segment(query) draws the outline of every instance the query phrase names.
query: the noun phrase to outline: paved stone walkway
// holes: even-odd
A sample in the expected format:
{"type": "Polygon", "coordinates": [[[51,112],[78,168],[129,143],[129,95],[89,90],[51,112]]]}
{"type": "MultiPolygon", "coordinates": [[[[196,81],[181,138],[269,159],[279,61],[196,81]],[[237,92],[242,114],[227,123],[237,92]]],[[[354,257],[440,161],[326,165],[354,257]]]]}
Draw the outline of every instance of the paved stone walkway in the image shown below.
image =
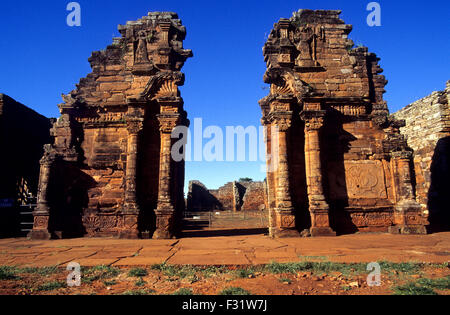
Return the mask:
{"type": "Polygon", "coordinates": [[[344,262],[370,262],[384,260],[394,262],[418,262],[441,263],[450,261],[450,233],[439,233],[425,236],[397,236],[386,234],[372,234],[354,235],[326,238],[272,239],[262,235],[199,238],[186,238],[178,240],[135,240],[101,239],[83,239],[40,241],[31,241],[24,239],[10,239],[0,240],[0,265],[41,267],[46,266],[64,266],[70,262],[77,262],[83,266],[109,265],[118,266],[146,266],[159,263],[201,265],[255,265],[275,262],[297,262],[302,260],[344,262]]]}

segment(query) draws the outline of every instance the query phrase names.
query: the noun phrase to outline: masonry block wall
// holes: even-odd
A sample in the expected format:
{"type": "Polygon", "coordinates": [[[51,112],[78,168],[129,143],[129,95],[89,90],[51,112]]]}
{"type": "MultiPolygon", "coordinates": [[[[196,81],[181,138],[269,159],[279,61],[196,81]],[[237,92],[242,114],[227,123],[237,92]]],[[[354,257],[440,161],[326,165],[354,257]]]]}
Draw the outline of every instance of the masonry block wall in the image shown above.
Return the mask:
{"type": "Polygon", "coordinates": [[[393,233],[425,233],[426,220],[415,199],[410,168],[412,153],[399,129],[404,123],[390,118],[387,105],[383,98],[387,82],[378,63],[380,59],[365,47],[354,48],[354,44],[348,37],[353,28],[339,18],[341,11],[301,10],[288,19],[281,19],[274,26],[263,49],[267,70],[263,80],[271,86],[269,95],[260,101],[263,116],[262,123],[269,129],[266,142],[268,156],[273,157],[268,162],[268,200],[270,212],[270,232],[273,237],[291,237],[310,234],[314,236],[371,231],[389,231],[393,233]]]}
{"type": "Polygon", "coordinates": [[[417,199],[423,210],[429,214],[429,219],[432,229],[448,229],[450,224],[450,212],[449,208],[450,202],[450,191],[448,184],[448,180],[450,177],[450,113],[449,109],[450,91],[450,81],[448,81],[445,90],[433,92],[432,94],[409,105],[394,114],[395,119],[406,120],[406,125],[400,129],[402,134],[406,136],[409,145],[414,151],[414,161],[415,187],[417,194],[417,199]]]}
{"type": "Polygon", "coordinates": [[[175,127],[190,125],[178,87],[184,85],[184,74],[180,72],[186,60],[192,56],[192,51],[183,48],[186,30],[176,14],[171,12],[153,12],[138,20],[119,26],[120,37],[104,50],[93,53],[89,60],[93,71],[85,78],[81,79],[75,90],[63,96],[64,102],[59,105],[61,115],[51,130],[56,142],[52,145],[47,145],[41,163],[41,168],[38,207],[34,214],[34,229],[30,234],[30,238],[41,239],[81,236],[117,236],[123,238],[136,238],[144,235],[156,238],[172,238],[176,235],[184,205],[184,161],[177,162],[172,159],[171,153],[172,141],[171,134],[175,127]]]}
{"type": "Polygon", "coordinates": [[[267,209],[266,203],[267,197],[267,187],[265,182],[230,182],[226,184],[218,189],[212,190],[207,189],[205,185],[198,181],[190,181],[187,204],[187,208],[189,212],[204,211],[262,211],[267,209]]]}

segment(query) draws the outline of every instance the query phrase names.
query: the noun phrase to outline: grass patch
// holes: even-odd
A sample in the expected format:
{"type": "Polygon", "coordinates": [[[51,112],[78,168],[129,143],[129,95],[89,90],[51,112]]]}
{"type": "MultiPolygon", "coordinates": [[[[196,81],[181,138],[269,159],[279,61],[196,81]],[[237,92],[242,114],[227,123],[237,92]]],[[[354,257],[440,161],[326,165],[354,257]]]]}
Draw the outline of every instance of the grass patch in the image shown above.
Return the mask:
{"type": "Polygon", "coordinates": [[[240,269],[234,272],[238,278],[245,278],[254,277],[255,271],[253,268],[249,268],[245,269],[240,269]]]}
{"type": "Polygon", "coordinates": [[[225,289],[221,291],[219,295],[230,296],[234,296],[232,295],[239,296],[243,296],[250,295],[252,294],[248,291],[242,288],[238,287],[228,287],[230,288],[225,288],[225,289]]]}
{"type": "Polygon", "coordinates": [[[142,268],[133,268],[128,272],[128,276],[131,277],[143,277],[148,275],[148,271],[146,269],[142,268]]]}
{"type": "Polygon", "coordinates": [[[44,267],[40,268],[36,267],[31,267],[23,268],[19,269],[19,272],[22,273],[30,274],[34,274],[42,276],[46,276],[55,274],[59,272],[59,270],[57,266],[52,266],[54,267],[44,267]]]}
{"type": "Polygon", "coordinates": [[[450,290],[450,275],[445,278],[437,279],[420,279],[415,282],[410,282],[404,285],[394,287],[394,294],[397,295],[439,295],[434,290],[450,290]]]}
{"type": "Polygon", "coordinates": [[[409,274],[416,274],[422,271],[422,270],[425,265],[426,264],[418,263],[394,263],[383,261],[379,263],[382,272],[384,271],[393,272],[395,271],[400,273],[409,274]]]}
{"type": "Polygon", "coordinates": [[[359,274],[367,272],[366,270],[367,264],[347,264],[328,262],[308,262],[288,263],[282,264],[275,262],[273,262],[265,267],[268,272],[276,274],[294,274],[300,272],[310,271],[316,273],[321,273],[340,272],[345,275],[352,274],[359,274]]]}
{"type": "Polygon", "coordinates": [[[0,280],[18,280],[19,278],[17,275],[18,271],[17,268],[13,267],[5,266],[1,266],[0,269],[0,280]]]}
{"type": "Polygon", "coordinates": [[[38,286],[37,290],[40,291],[51,291],[60,289],[66,287],[66,283],[61,281],[52,281],[39,286],[38,286]]]}
{"type": "Polygon", "coordinates": [[[110,280],[107,280],[103,281],[103,284],[108,287],[109,286],[113,286],[117,284],[118,283],[114,280],[112,280],[108,281],[110,280]]]}
{"type": "Polygon", "coordinates": [[[176,266],[164,264],[158,264],[160,265],[156,265],[152,266],[152,270],[156,270],[161,272],[168,277],[177,277],[181,279],[190,278],[195,278],[196,273],[201,269],[191,266],[176,266]]]}
{"type": "Polygon", "coordinates": [[[303,261],[318,260],[323,261],[325,261],[329,258],[325,256],[301,256],[300,254],[299,258],[303,261]]]}
{"type": "Polygon", "coordinates": [[[90,268],[82,268],[82,282],[89,283],[99,280],[105,280],[113,278],[119,275],[120,273],[120,269],[108,266],[107,266],[101,265],[103,266],[98,266],[90,268]]]}
{"type": "Polygon", "coordinates": [[[279,279],[280,282],[284,284],[285,284],[285,283],[290,285],[291,283],[292,285],[292,280],[291,280],[287,278],[283,278],[279,279]]]}
{"type": "Polygon", "coordinates": [[[191,289],[187,288],[182,288],[178,290],[171,295],[187,295],[185,296],[193,295],[193,291],[191,289]]]}
{"type": "Polygon", "coordinates": [[[421,279],[416,282],[421,286],[428,287],[433,289],[444,290],[450,290],[450,276],[445,277],[447,278],[433,279],[421,279]]]}
{"type": "Polygon", "coordinates": [[[394,288],[394,294],[397,295],[437,295],[437,293],[432,289],[424,287],[422,287],[412,282],[402,286],[398,286],[394,288]]]}
{"type": "Polygon", "coordinates": [[[141,287],[146,285],[148,283],[141,278],[135,283],[135,286],[141,287]]]}
{"type": "Polygon", "coordinates": [[[122,294],[123,295],[141,296],[150,295],[154,293],[154,291],[152,290],[129,290],[131,291],[127,291],[122,294]]]}

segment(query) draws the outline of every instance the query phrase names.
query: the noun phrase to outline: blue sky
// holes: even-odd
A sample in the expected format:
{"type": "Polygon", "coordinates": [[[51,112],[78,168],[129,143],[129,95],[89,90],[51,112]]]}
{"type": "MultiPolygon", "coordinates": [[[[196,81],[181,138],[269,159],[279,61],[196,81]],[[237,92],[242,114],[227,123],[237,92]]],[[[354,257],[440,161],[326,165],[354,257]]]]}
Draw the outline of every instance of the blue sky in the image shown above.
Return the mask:
{"type": "MultiPolygon", "coordinates": [[[[79,0],[82,10],[82,27],[72,27],[66,26],[66,6],[70,0],[49,1],[3,1],[0,5],[0,26],[3,31],[0,43],[0,93],[5,93],[48,117],[58,117],[57,104],[61,102],[60,94],[70,92],[78,81],[91,71],[87,60],[92,51],[103,49],[112,42],[112,37],[118,36],[117,25],[140,18],[149,11],[176,11],[189,31],[184,46],[194,51],[194,58],[188,60],[183,70],[186,74],[186,84],[181,90],[190,119],[203,117],[203,125],[234,126],[259,126],[261,114],[257,101],[268,94],[262,79],[265,69],[262,53],[262,46],[274,23],[282,17],[288,18],[300,8],[319,9],[339,9],[343,11],[342,18],[349,24],[355,25],[350,37],[355,43],[367,46],[381,58],[381,64],[389,81],[385,97],[392,112],[420,98],[445,87],[445,81],[450,79],[450,40],[450,4],[447,0],[427,1],[379,1],[382,9],[382,27],[369,27],[366,23],[368,0],[349,1],[327,0],[303,1],[234,1],[223,1],[79,0]]],[[[260,181],[266,177],[260,169],[261,162],[188,162],[186,169],[187,180],[198,179],[211,188],[216,188],[227,182],[243,177],[250,177],[260,181]]]]}

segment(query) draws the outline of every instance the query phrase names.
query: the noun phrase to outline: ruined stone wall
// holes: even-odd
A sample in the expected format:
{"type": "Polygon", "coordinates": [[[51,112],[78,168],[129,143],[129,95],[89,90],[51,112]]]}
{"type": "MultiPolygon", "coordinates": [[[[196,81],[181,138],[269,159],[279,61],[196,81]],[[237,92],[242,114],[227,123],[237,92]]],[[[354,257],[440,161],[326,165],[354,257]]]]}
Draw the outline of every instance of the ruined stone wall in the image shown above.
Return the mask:
{"type": "Polygon", "coordinates": [[[448,180],[450,177],[450,156],[449,152],[450,132],[450,113],[449,109],[450,91],[450,81],[448,81],[445,90],[433,92],[432,94],[409,105],[392,115],[397,119],[406,121],[406,125],[399,130],[407,137],[408,144],[414,151],[414,168],[417,199],[423,209],[430,213],[430,223],[440,225],[440,222],[449,222],[448,212],[448,207],[450,200],[448,198],[448,180]]]}
{"type": "Polygon", "coordinates": [[[263,81],[271,85],[270,94],[260,101],[263,114],[262,122],[268,128],[267,149],[274,162],[267,175],[271,218],[271,236],[298,236],[299,232],[309,230],[314,235],[331,235],[361,231],[383,231],[424,232],[424,220],[415,203],[409,168],[412,153],[399,130],[403,123],[390,118],[387,105],[383,98],[387,82],[378,63],[380,59],[365,47],[355,47],[348,36],[353,28],[338,17],[341,11],[299,10],[289,19],[281,19],[274,27],[263,50],[267,68],[263,81]]]}
{"type": "Polygon", "coordinates": [[[246,188],[245,194],[242,200],[243,202],[242,207],[242,211],[254,211],[258,210],[262,211],[267,209],[266,204],[266,193],[267,195],[266,186],[266,182],[252,182],[250,183],[245,183],[244,185],[246,188]]]}
{"type": "Polygon", "coordinates": [[[152,12],[142,18],[119,26],[120,37],[104,50],[93,53],[89,60],[93,71],[80,81],[75,90],[63,96],[64,102],[59,105],[61,116],[53,126],[54,145],[48,146],[42,160],[40,201],[35,216],[35,228],[30,236],[36,238],[75,236],[115,236],[134,238],[143,233],[158,238],[170,238],[174,236],[179,215],[184,209],[184,162],[173,161],[171,155],[171,132],[175,127],[189,125],[178,87],[184,85],[184,74],[180,71],[187,59],[192,56],[192,52],[183,48],[186,30],[176,14],[171,12],[152,12]]]}
{"type": "Polygon", "coordinates": [[[196,181],[192,181],[189,186],[188,203],[188,211],[212,211],[216,210],[225,211],[256,211],[266,209],[266,187],[265,182],[230,182],[215,190],[209,190],[200,182],[196,181]]]}

